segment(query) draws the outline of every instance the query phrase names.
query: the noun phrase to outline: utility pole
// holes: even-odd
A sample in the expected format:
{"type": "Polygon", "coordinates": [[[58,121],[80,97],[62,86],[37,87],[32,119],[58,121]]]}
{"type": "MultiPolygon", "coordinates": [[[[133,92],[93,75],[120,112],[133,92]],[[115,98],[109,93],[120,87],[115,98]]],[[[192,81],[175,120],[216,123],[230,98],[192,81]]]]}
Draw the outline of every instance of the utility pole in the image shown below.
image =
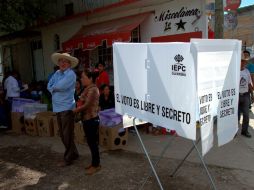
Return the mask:
{"type": "Polygon", "coordinates": [[[224,30],[223,32],[224,24],[224,15],[223,4],[223,0],[215,0],[215,39],[223,39],[224,35],[223,36],[224,30]]]}

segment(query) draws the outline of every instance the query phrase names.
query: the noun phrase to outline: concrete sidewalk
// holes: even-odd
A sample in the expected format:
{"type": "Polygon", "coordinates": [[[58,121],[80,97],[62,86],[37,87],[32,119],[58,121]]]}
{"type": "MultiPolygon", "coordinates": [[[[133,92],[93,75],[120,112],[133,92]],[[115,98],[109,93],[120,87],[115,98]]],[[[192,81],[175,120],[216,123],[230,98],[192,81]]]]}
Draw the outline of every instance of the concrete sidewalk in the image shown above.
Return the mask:
{"type": "MultiPolygon", "coordinates": [[[[215,146],[205,155],[204,159],[207,165],[216,166],[233,170],[237,179],[253,187],[254,190],[254,182],[253,178],[254,172],[254,163],[253,165],[254,157],[254,110],[253,108],[251,113],[250,111],[250,126],[249,131],[253,138],[247,138],[241,135],[240,136],[241,129],[239,129],[236,137],[230,142],[220,147],[215,146]]],[[[141,132],[141,137],[145,146],[147,150],[151,156],[159,156],[165,147],[170,143],[168,148],[163,157],[172,159],[176,159],[181,161],[193,146],[193,142],[189,140],[180,137],[167,135],[162,135],[156,136],[148,134],[142,134],[141,132]]],[[[137,136],[135,133],[129,135],[129,144],[125,149],[134,152],[143,153],[143,151],[137,136]]],[[[197,151],[194,149],[187,159],[187,161],[195,163],[201,163],[197,151]]],[[[198,143],[199,150],[201,150],[201,143],[198,143]]],[[[179,170],[179,172],[185,172],[183,171],[179,170]]],[[[170,165],[170,161],[168,164],[170,165]]]]}
{"type": "MultiPolygon", "coordinates": [[[[251,163],[254,161],[254,131],[251,128],[250,133],[252,134],[253,138],[247,138],[238,134],[236,138],[229,143],[223,146],[219,147],[214,146],[205,156],[205,160],[207,164],[224,167],[236,169],[240,169],[254,171],[254,164],[251,163]]],[[[141,137],[150,155],[155,156],[159,156],[162,151],[167,144],[170,143],[169,147],[163,157],[177,159],[182,160],[184,157],[193,145],[192,141],[184,139],[184,138],[167,135],[163,135],[155,136],[148,134],[141,134],[141,137]]],[[[129,140],[128,145],[125,149],[134,152],[143,153],[137,135],[133,134],[129,134],[129,140]]],[[[187,160],[191,162],[200,163],[200,160],[197,153],[195,148],[190,155],[187,160]]],[[[198,148],[199,146],[200,151],[200,142],[198,148]]]]}

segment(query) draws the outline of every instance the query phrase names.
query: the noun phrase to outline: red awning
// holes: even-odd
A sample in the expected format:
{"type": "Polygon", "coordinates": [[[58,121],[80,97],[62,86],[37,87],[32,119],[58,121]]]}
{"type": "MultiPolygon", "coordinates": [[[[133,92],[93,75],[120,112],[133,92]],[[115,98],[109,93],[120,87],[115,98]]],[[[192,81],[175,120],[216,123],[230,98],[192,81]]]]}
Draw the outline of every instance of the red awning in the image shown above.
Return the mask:
{"type": "Polygon", "coordinates": [[[200,31],[196,32],[193,32],[180,34],[164,36],[154,37],[151,38],[152,43],[153,42],[190,42],[190,39],[193,38],[202,38],[202,32],[200,31]]]}
{"type": "Polygon", "coordinates": [[[136,15],[118,19],[100,23],[84,26],[70,39],[62,44],[64,52],[65,51],[69,51],[76,48],[88,49],[92,49],[100,45],[101,45],[103,40],[106,40],[107,46],[112,46],[113,42],[129,42],[131,39],[131,33],[133,29],[134,29],[143,22],[146,17],[152,13],[144,13],[142,14],[136,15]]]}

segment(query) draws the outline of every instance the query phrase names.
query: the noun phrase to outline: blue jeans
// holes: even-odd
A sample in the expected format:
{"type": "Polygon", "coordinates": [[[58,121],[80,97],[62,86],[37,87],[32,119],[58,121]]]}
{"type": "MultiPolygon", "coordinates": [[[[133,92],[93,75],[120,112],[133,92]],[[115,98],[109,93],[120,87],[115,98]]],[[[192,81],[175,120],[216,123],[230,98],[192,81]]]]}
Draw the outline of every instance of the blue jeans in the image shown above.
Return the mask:
{"type": "Polygon", "coordinates": [[[240,116],[242,112],[243,114],[242,131],[244,133],[248,131],[249,123],[249,111],[250,99],[250,95],[249,93],[245,93],[242,95],[239,94],[239,98],[238,111],[238,123],[240,120],[240,116]]]}

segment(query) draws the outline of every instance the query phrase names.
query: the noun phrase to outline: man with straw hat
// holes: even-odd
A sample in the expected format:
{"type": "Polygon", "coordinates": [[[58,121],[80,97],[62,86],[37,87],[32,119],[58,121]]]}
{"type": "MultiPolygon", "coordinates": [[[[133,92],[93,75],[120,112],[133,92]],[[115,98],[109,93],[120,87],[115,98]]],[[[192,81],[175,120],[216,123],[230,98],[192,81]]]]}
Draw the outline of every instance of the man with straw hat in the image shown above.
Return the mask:
{"type": "Polygon", "coordinates": [[[71,68],[76,67],[78,63],[78,59],[72,56],[67,53],[53,53],[51,57],[53,63],[59,66],[59,70],[56,71],[48,83],[47,89],[49,90],[52,95],[53,110],[57,115],[57,119],[59,127],[59,133],[62,141],[65,147],[64,160],[59,163],[58,166],[64,166],[71,165],[74,160],[78,159],[79,155],[76,147],[74,141],[74,113],[71,111],[75,108],[74,91],[75,91],[76,75],[71,68]]]}
{"type": "Polygon", "coordinates": [[[248,59],[242,56],[241,61],[240,81],[239,92],[239,96],[238,115],[238,120],[240,123],[240,116],[242,112],[243,114],[243,118],[241,134],[242,135],[249,138],[251,137],[251,135],[248,131],[249,123],[249,112],[250,96],[250,92],[251,94],[253,93],[253,89],[251,76],[249,71],[246,68],[246,66],[248,59]]]}

